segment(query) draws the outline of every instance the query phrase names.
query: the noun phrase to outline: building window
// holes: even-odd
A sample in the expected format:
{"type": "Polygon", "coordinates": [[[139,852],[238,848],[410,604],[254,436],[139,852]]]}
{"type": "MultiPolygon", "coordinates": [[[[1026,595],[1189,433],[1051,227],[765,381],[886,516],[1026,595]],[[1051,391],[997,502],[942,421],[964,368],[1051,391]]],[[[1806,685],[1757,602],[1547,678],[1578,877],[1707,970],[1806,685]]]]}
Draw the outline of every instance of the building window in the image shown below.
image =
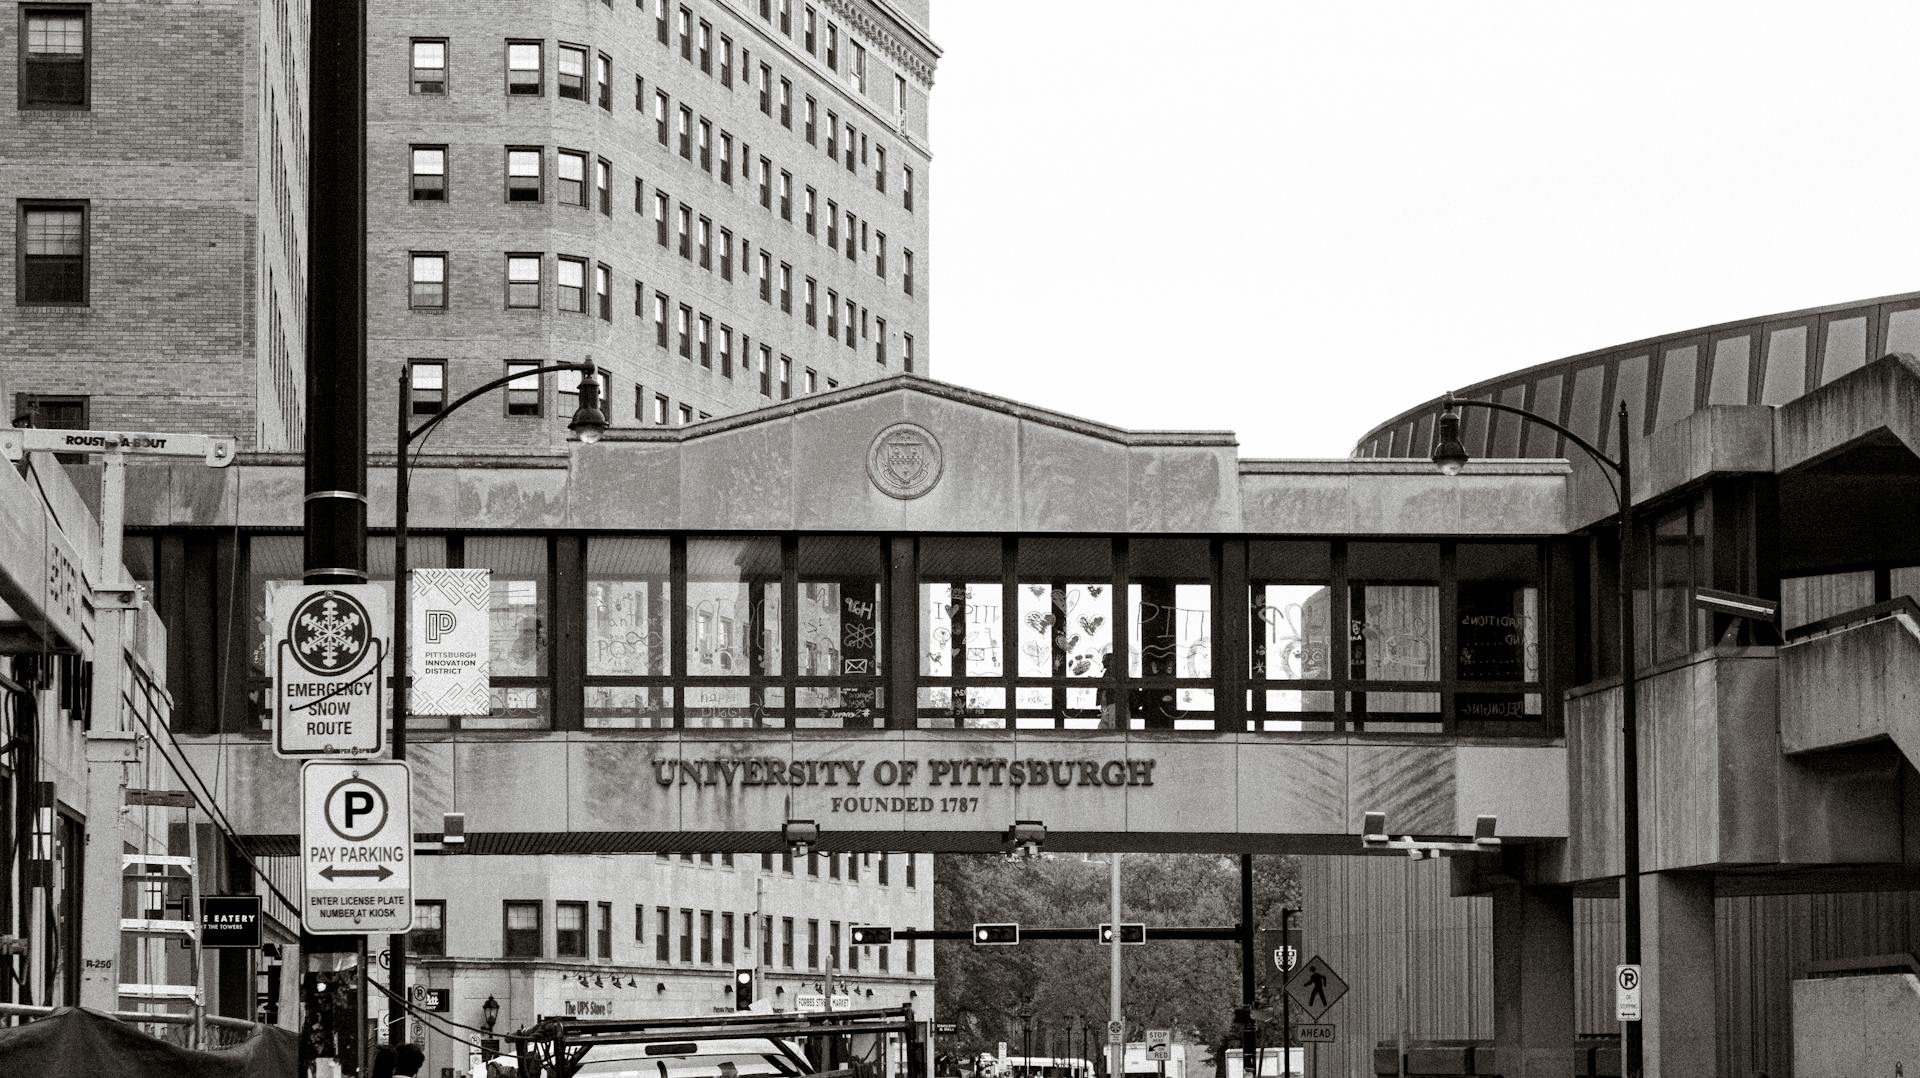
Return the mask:
{"type": "Polygon", "coordinates": [[[542,67],[542,42],[508,42],[508,90],[511,95],[525,95],[536,96],[541,94],[543,78],[542,67]]]}
{"type": "Polygon", "coordinates": [[[778,101],[779,119],[782,126],[788,130],[792,130],[792,85],[789,79],[782,77],[779,81],[779,97],[778,101]]]}
{"type": "Polygon", "coordinates": [[[678,352],[681,357],[690,359],[692,355],[691,340],[692,308],[686,304],[679,305],[676,325],[677,335],[678,352]]]}
{"type": "Polygon", "coordinates": [[[779,28],[782,34],[790,38],[792,34],[791,9],[791,0],[778,0],[777,4],[779,28]]]}
{"type": "Polygon", "coordinates": [[[542,256],[533,254],[507,255],[507,307],[536,309],[541,306],[541,270],[542,256]]]}
{"type": "Polygon", "coordinates": [[[656,189],[654,199],[654,216],[656,227],[656,239],[659,246],[666,247],[669,242],[668,214],[670,201],[669,196],[663,191],[656,189]]]}
{"type": "Polygon", "coordinates": [[[779,305],[782,312],[790,314],[792,310],[792,268],[790,264],[782,262],[780,266],[779,283],[779,305]]]}
{"type": "Polygon", "coordinates": [[[539,376],[532,373],[539,365],[529,361],[507,361],[506,374],[514,377],[507,387],[506,414],[510,416],[537,416],[541,414],[541,384],[539,376]]]}
{"type": "Polygon", "coordinates": [[[596,933],[596,957],[602,960],[610,960],[612,956],[612,903],[600,902],[597,909],[598,917],[596,933]]]}
{"type": "Polygon", "coordinates": [[[803,126],[804,138],[809,145],[817,145],[817,120],[818,116],[817,101],[809,94],[805,99],[803,115],[803,126]]]}
{"type": "Polygon", "coordinates": [[[771,376],[772,354],[771,346],[762,344],[759,349],[757,367],[757,372],[759,376],[761,396],[772,398],[771,376]]]}
{"type": "Polygon", "coordinates": [[[826,332],[830,339],[837,339],[838,335],[839,319],[838,315],[839,303],[838,292],[828,289],[826,332]]]}
{"type": "Polygon", "coordinates": [[[853,81],[856,91],[863,96],[867,93],[867,52],[865,47],[855,42],[849,42],[853,57],[853,81]]]}
{"type": "Polygon", "coordinates": [[[563,902],[556,902],[556,956],[563,958],[587,958],[586,924],[587,904],[583,902],[563,902]]]}
{"type": "Polygon", "coordinates": [[[875,231],[876,254],[875,266],[877,276],[883,279],[886,277],[886,259],[887,253],[885,232],[875,231]]]}
{"type": "MultiPolygon", "coordinates": [[[[65,429],[80,430],[89,429],[88,414],[89,396],[25,394],[16,394],[14,417],[16,423],[24,420],[28,426],[39,429],[65,429]]],[[[78,455],[57,454],[55,458],[64,463],[80,463],[84,460],[78,455]]]]}
{"type": "Polygon", "coordinates": [[[678,152],[683,159],[692,160],[692,138],[693,114],[690,107],[684,105],[679,108],[677,115],[677,130],[678,152]]]}
{"type": "Polygon", "coordinates": [[[19,107],[23,109],[86,109],[89,104],[89,61],[87,7],[80,6],[21,5],[22,18],[19,89],[19,107]]]}
{"type": "Polygon", "coordinates": [[[917,855],[910,853],[905,855],[906,877],[906,886],[910,888],[917,886],[917,855]]]}
{"type": "Polygon", "coordinates": [[[712,964],[714,960],[714,915],[712,911],[702,910],[700,914],[700,938],[699,961],[704,964],[712,964]]]}
{"type": "Polygon", "coordinates": [[[704,314],[699,316],[697,326],[697,343],[699,362],[702,367],[711,369],[712,363],[712,345],[711,340],[712,322],[710,317],[704,314]]]}
{"type": "Polygon", "coordinates": [[[664,147],[669,145],[668,113],[670,104],[668,95],[661,91],[656,91],[654,115],[656,130],[656,138],[659,144],[664,147]]]}
{"type": "Polygon", "coordinates": [[[817,283],[813,277],[807,277],[804,282],[803,291],[803,310],[806,323],[810,327],[817,326],[817,283]]]}
{"type": "Polygon", "coordinates": [[[586,167],[586,155],[580,152],[561,150],[556,154],[557,192],[559,202],[564,205],[586,207],[585,171],[586,167]]]}
{"type": "Polygon", "coordinates": [[[903,207],[910,212],[914,209],[914,173],[911,167],[903,167],[903,207]]]}
{"type": "Polygon", "coordinates": [[[712,74],[711,53],[712,32],[711,24],[702,19],[698,25],[697,51],[699,68],[703,74],[712,74]]]}
{"type": "Polygon", "coordinates": [[[692,18],[690,10],[682,5],[678,10],[678,34],[681,58],[690,62],[693,58],[692,45],[692,18]]]}
{"type": "Polygon", "coordinates": [[[712,241],[712,224],[709,218],[703,216],[698,219],[697,232],[697,259],[699,266],[703,269],[711,269],[712,241]]]}
{"type": "Polygon", "coordinates": [[[600,212],[605,216],[611,216],[611,164],[606,158],[596,158],[595,182],[600,212]]]}
{"type": "Polygon", "coordinates": [[[771,256],[763,249],[759,254],[758,271],[759,294],[761,299],[765,302],[771,303],[771,256]]]}
{"type": "Polygon", "coordinates": [[[540,202],[543,198],[543,151],[536,147],[522,147],[507,149],[507,202],[540,202]]]}
{"type": "Polygon", "coordinates": [[[782,930],[781,935],[781,963],[784,968],[791,969],[795,967],[795,923],[793,918],[784,916],[781,920],[782,930]]]}
{"type": "Polygon", "coordinates": [[[770,65],[763,63],[758,67],[758,106],[764,115],[773,116],[772,99],[772,85],[773,77],[770,65]]]}
{"type": "MultiPolygon", "coordinates": [[[[804,372],[803,392],[810,395],[818,391],[818,381],[817,374],[813,368],[806,368],[804,372]]],[[[839,878],[839,862],[836,854],[831,861],[830,871],[833,878],[839,878]]],[[[807,672],[812,673],[815,665],[809,662],[807,672]]]]}
{"type": "Polygon", "coordinates": [[[447,307],[446,270],[447,257],[445,253],[414,252],[410,256],[410,286],[409,307],[419,309],[437,309],[447,307]]]}
{"type": "Polygon", "coordinates": [[[670,910],[664,906],[656,906],[654,918],[655,922],[655,962],[666,963],[671,960],[671,933],[670,910]]]}
{"type": "Polygon", "coordinates": [[[914,940],[909,940],[904,943],[906,962],[906,972],[911,973],[917,972],[917,960],[918,942],[914,940]]]}
{"type": "Polygon", "coordinates": [[[856,305],[850,297],[844,301],[843,314],[843,323],[844,341],[848,347],[853,347],[856,333],[855,310],[856,305]]]}
{"type": "Polygon", "coordinates": [[[772,166],[769,158],[762,156],[759,160],[759,176],[758,189],[761,206],[767,209],[772,209],[772,166]]]}
{"type": "Polygon", "coordinates": [[[691,239],[692,223],[692,210],[687,204],[681,203],[678,208],[677,222],[678,254],[684,259],[692,259],[692,243],[691,239]]]}
{"type": "Polygon", "coordinates": [[[893,107],[897,120],[904,121],[907,105],[907,82],[904,75],[896,73],[894,77],[894,90],[893,107]]]}
{"type": "Polygon", "coordinates": [[[839,212],[837,203],[830,198],[827,203],[825,244],[831,249],[838,249],[838,220],[839,212]]]}
{"type": "Polygon", "coordinates": [[[887,326],[884,318],[876,318],[875,353],[876,362],[883,367],[887,364],[887,326]]]}
{"type": "Polygon", "coordinates": [[[408,943],[413,955],[420,957],[442,957],[446,956],[445,943],[445,900],[416,900],[413,927],[408,936],[408,943]]]}
{"type": "Polygon", "coordinates": [[[877,854],[877,862],[878,884],[883,887],[887,886],[889,882],[891,855],[887,853],[877,854]]]}
{"type": "Polygon", "coordinates": [[[433,415],[439,413],[446,404],[445,359],[414,359],[409,361],[410,409],[412,415],[433,415]]]}
{"type": "Polygon", "coordinates": [[[820,925],[818,919],[807,919],[807,969],[820,969],[820,925]]]}
{"type": "Polygon", "coordinates": [[[665,396],[656,394],[653,403],[653,424],[663,426],[668,422],[669,399],[665,396]]]}
{"type": "Polygon", "coordinates": [[[722,324],[719,331],[719,359],[721,372],[724,377],[731,378],[733,374],[733,329],[729,326],[722,324]]]}
{"type": "Polygon", "coordinates": [[[416,201],[444,201],[446,197],[446,146],[413,146],[411,150],[411,200],[416,201]]]}
{"type": "Polygon", "coordinates": [[[669,25],[667,8],[664,0],[654,0],[656,7],[656,36],[659,43],[664,44],[669,43],[669,25]]]}
{"type": "Polygon", "coordinates": [[[816,22],[816,11],[811,5],[807,5],[803,12],[803,45],[809,55],[817,55],[816,22]]]}
{"type": "Polygon", "coordinates": [[[611,322],[611,268],[604,264],[597,264],[595,268],[595,291],[597,312],[599,319],[611,322]]]}
{"type": "Polygon", "coordinates": [[[826,62],[830,70],[837,72],[839,35],[837,26],[828,20],[827,29],[826,62]]]}
{"type": "Polygon", "coordinates": [[[447,43],[445,39],[413,39],[411,46],[411,93],[425,95],[444,95],[447,91],[447,43]]]}
{"type": "Polygon", "coordinates": [[[597,102],[602,109],[610,112],[612,107],[611,84],[611,58],[605,54],[596,54],[595,75],[595,90],[597,102]]]}
{"type": "Polygon", "coordinates": [[[733,59],[733,42],[729,36],[721,35],[721,46],[720,81],[723,88],[731,88],[732,84],[733,59]]]}
{"type": "Polygon", "coordinates": [[[875,146],[875,153],[876,166],[875,171],[875,181],[877,190],[884,193],[886,189],[886,182],[887,172],[885,147],[875,146]]]}
{"type": "Polygon", "coordinates": [[[663,349],[668,347],[667,312],[668,297],[664,293],[656,292],[654,296],[653,317],[655,332],[656,345],[663,349]]]}
{"type": "Polygon", "coordinates": [[[680,912],[680,936],[679,961],[686,963],[692,963],[694,959],[694,915],[692,910],[683,908],[680,912]]]}
{"type": "Polygon", "coordinates": [[[684,427],[692,423],[694,418],[691,406],[684,404],[678,405],[678,426],[684,427]]]}
{"type": "Polygon", "coordinates": [[[720,231],[720,273],[723,280],[729,281],[733,280],[732,263],[732,246],[733,236],[730,230],[723,228],[720,231]]]}
{"type": "Polygon", "coordinates": [[[541,921],[542,904],[538,902],[508,901],[504,903],[504,956],[508,958],[542,958],[541,921]]]}
{"type": "Polygon", "coordinates": [[[558,50],[557,77],[557,92],[559,97],[585,101],[587,97],[586,74],[587,50],[579,46],[561,45],[558,50]]]}
{"type": "Polygon", "coordinates": [[[560,256],[557,260],[557,272],[556,276],[558,308],[563,312],[584,313],[585,309],[586,260],[574,257],[560,256]]]}
{"type": "Polygon", "coordinates": [[[826,156],[831,160],[837,160],[838,132],[838,121],[837,114],[831,110],[827,110],[826,135],[824,149],[826,156]]]}
{"type": "Polygon", "coordinates": [[[712,122],[702,116],[697,125],[697,143],[699,164],[703,172],[712,173],[712,122]]]}
{"type": "Polygon", "coordinates": [[[914,294],[914,253],[910,250],[903,250],[903,288],[905,293],[909,295],[914,294]]]}
{"type": "Polygon", "coordinates": [[[28,306],[86,306],[89,301],[87,254],[88,246],[87,204],[83,202],[54,203],[20,202],[19,231],[18,304],[28,306]]]}
{"type": "MultiPolygon", "coordinates": [[[[780,357],[778,373],[781,399],[789,399],[792,395],[792,359],[784,355],[780,357]]],[[[810,854],[809,863],[809,875],[818,876],[818,863],[810,854]]]]}

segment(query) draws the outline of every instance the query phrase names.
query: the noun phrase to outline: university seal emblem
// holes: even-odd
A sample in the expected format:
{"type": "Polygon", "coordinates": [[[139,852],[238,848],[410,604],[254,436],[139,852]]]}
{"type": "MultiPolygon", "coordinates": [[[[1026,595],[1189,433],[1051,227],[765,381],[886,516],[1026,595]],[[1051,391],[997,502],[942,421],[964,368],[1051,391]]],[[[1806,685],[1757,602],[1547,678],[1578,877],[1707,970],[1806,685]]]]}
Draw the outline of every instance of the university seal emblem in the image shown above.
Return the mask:
{"type": "Polygon", "coordinates": [[[869,448],[868,469],[871,482],[886,495],[904,500],[920,497],[933,488],[940,478],[943,463],[940,445],[930,432],[917,424],[902,422],[885,427],[873,440],[869,448]]]}

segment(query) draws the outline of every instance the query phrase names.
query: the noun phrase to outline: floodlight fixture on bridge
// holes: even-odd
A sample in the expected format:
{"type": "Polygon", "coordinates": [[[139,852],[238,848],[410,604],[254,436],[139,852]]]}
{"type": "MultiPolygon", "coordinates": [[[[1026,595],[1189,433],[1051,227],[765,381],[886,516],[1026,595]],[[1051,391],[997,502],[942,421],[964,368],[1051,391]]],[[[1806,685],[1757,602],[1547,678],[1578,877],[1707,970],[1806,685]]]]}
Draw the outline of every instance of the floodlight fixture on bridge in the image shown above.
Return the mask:
{"type": "Polygon", "coordinates": [[[1364,849],[1402,851],[1414,859],[1437,857],[1444,854],[1481,853],[1497,850],[1503,843],[1497,835],[1497,815],[1477,815],[1473,834],[1456,836],[1414,835],[1392,835],[1387,832],[1385,812],[1368,812],[1363,815],[1362,844],[1364,849]]]}
{"type": "Polygon", "coordinates": [[[442,845],[445,852],[456,852],[465,848],[465,813],[450,812],[443,814],[442,845]]]}
{"type": "Polygon", "coordinates": [[[809,820],[787,820],[783,826],[782,835],[791,855],[796,858],[805,858],[820,839],[820,829],[817,822],[809,820]]]}
{"type": "Polygon", "coordinates": [[[1007,830],[1006,839],[1013,847],[1013,852],[1016,856],[1031,860],[1038,857],[1047,833],[1044,823],[1037,821],[1017,821],[1007,830]]]}

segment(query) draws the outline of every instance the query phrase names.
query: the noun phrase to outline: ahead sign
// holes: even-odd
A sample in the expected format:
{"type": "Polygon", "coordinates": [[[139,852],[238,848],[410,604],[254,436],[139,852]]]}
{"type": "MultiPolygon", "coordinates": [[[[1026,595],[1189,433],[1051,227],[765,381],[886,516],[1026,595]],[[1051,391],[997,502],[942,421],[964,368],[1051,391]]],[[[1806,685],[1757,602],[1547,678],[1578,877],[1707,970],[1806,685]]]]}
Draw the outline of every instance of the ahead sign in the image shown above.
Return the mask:
{"type": "Polygon", "coordinates": [[[411,866],[413,832],[410,807],[410,772],[407,763],[395,761],[310,761],[302,767],[303,829],[301,839],[304,884],[301,914],[304,930],[316,934],[404,933],[410,930],[413,918],[411,866]]]}
{"type": "Polygon", "coordinates": [[[379,585],[295,585],[269,589],[268,617],[273,633],[272,664],[275,752],[282,757],[379,755],[384,745],[385,721],[383,664],[389,651],[387,595],[379,585]]]}

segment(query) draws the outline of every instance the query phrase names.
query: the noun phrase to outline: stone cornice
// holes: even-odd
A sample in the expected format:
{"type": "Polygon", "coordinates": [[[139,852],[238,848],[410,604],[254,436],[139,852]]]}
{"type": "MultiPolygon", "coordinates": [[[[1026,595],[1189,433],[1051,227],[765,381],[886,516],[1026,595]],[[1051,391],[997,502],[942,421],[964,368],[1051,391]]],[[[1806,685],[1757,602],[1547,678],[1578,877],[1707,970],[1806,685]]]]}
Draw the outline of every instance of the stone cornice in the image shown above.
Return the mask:
{"type": "Polygon", "coordinates": [[[933,86],[934,66],[942,52],[925,31],[902,15],[884,0],[823,0],[826,7],[924,85],[933,86]]]}

